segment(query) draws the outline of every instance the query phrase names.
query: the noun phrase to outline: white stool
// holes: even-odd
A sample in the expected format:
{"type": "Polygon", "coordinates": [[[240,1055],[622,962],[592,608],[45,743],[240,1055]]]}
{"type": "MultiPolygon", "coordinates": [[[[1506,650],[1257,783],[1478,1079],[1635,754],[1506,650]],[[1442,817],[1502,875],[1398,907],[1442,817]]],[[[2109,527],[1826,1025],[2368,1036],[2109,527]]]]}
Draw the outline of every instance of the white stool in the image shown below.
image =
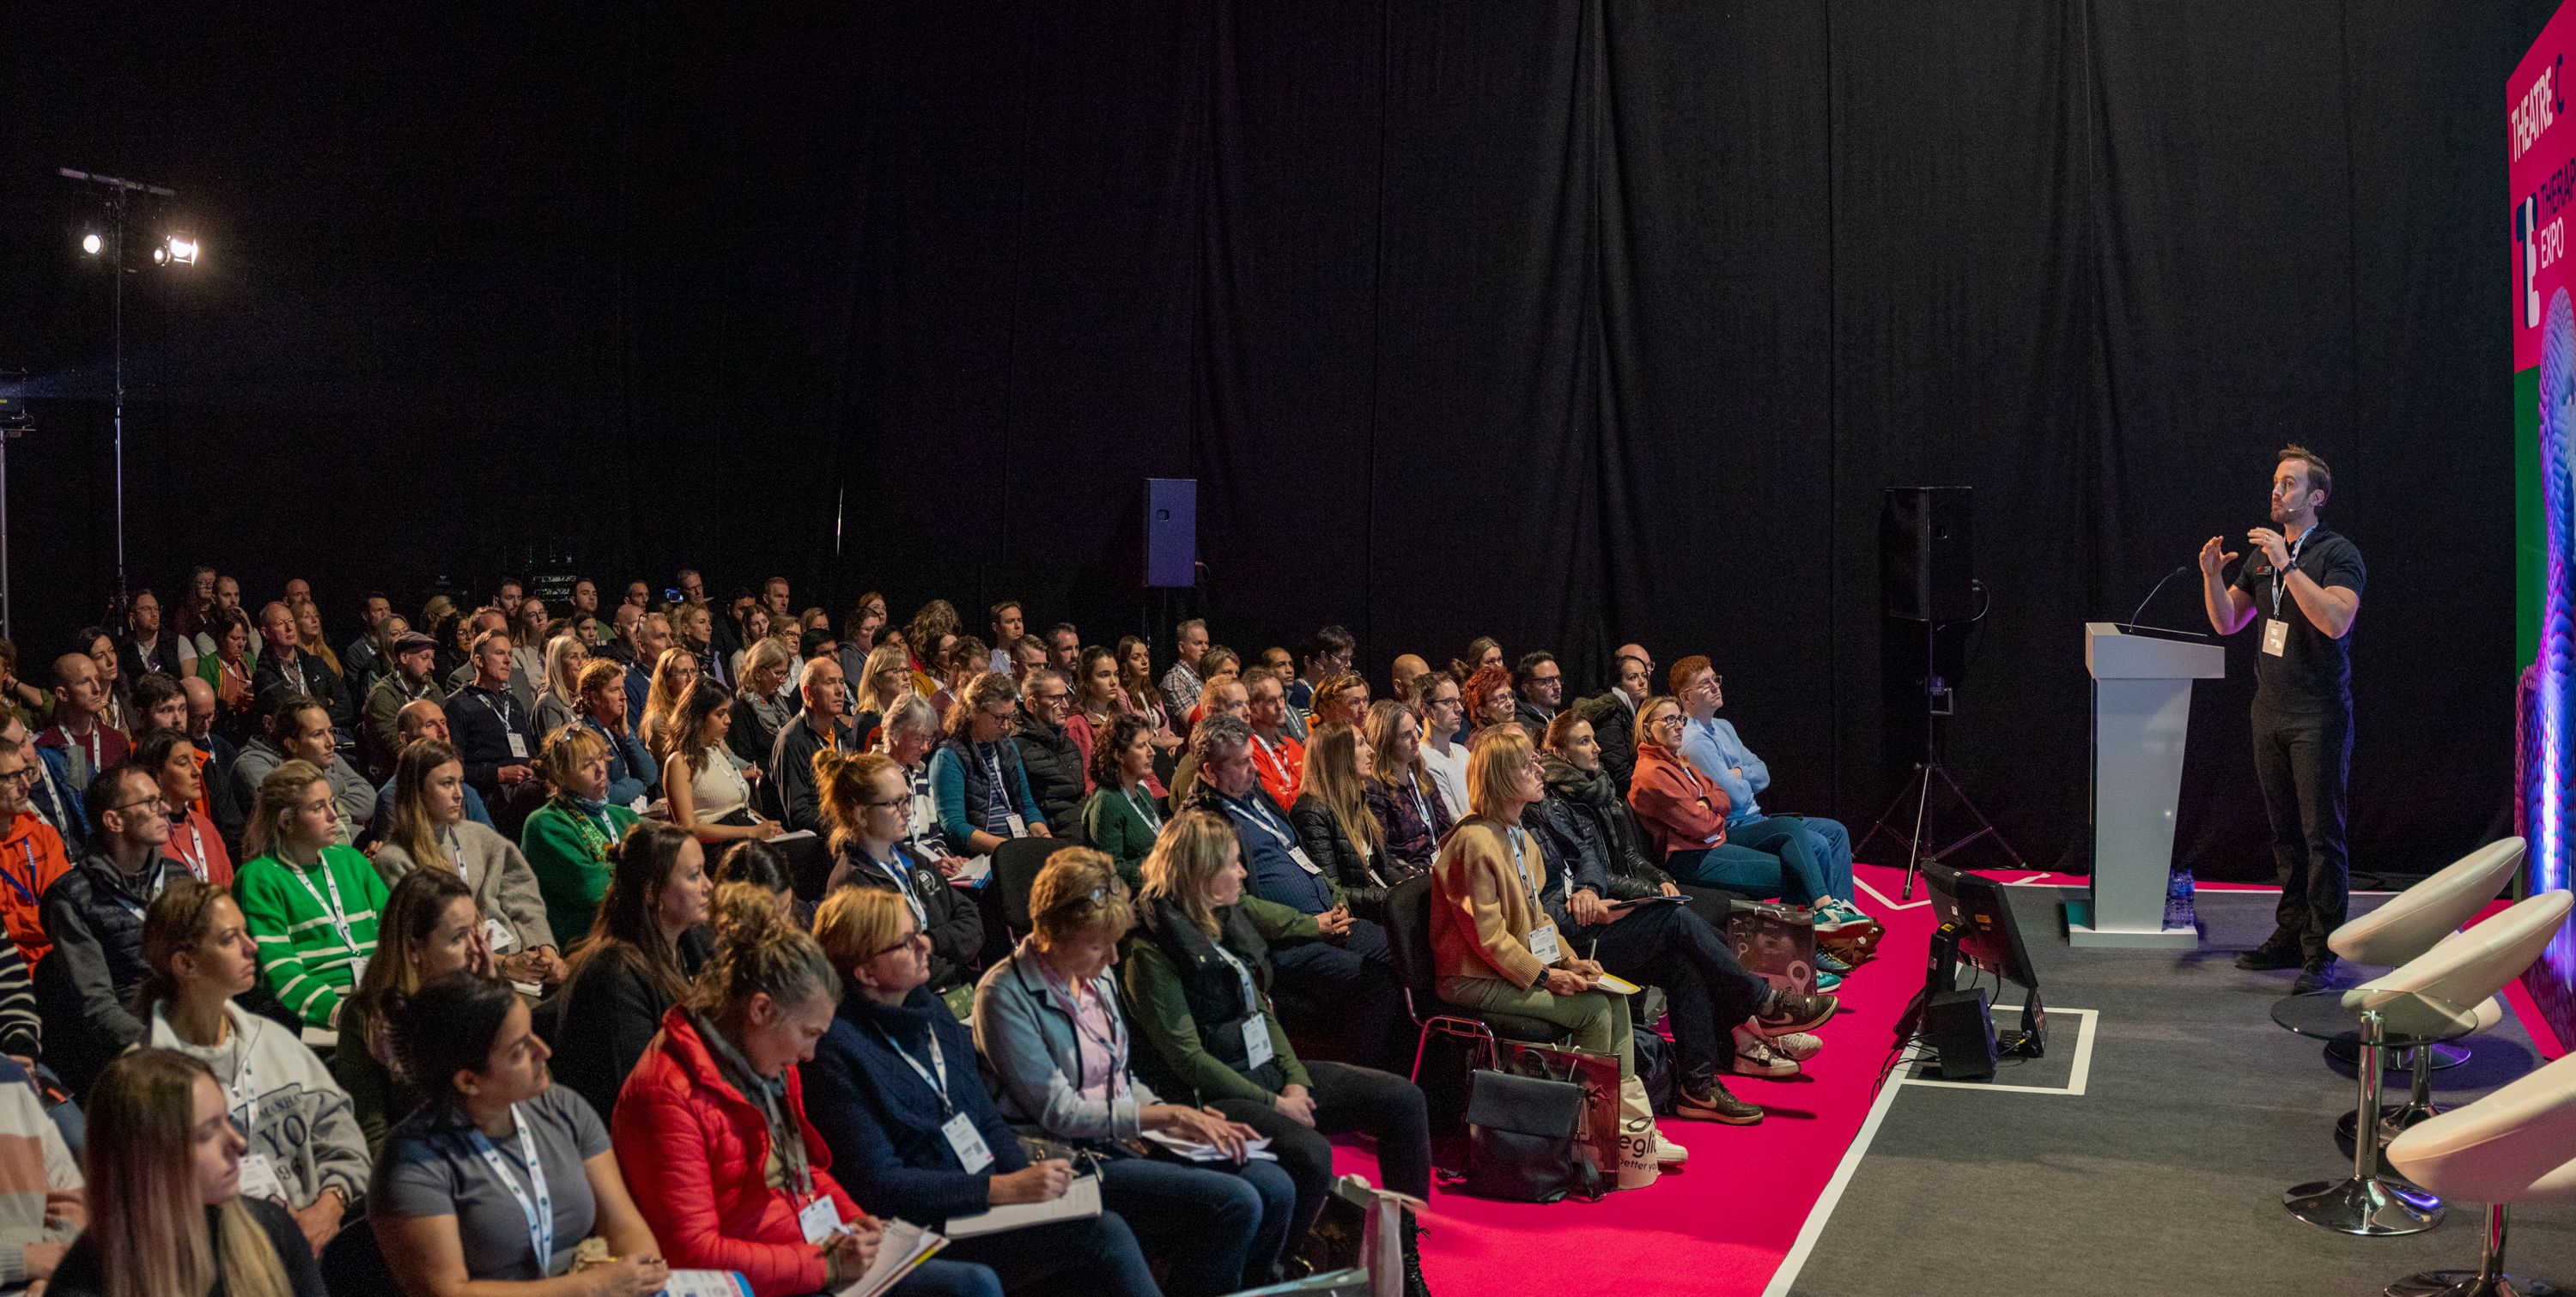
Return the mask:
{"type": "Polygon", "coordinates": [[[2478,1270],[2418,1273],[2388,1286],[2387,1297],[2568,1297],[2568,1289],[2506,1274],[2504,1267],[2508,1204],[2576,1199],[2576,1062],[2575,1056],[2562,1058],[2466,1106],[2424,1122],[2401,1135],[2386,1150],[2392,1166],[2411,1181],[2441,1194],[2489,1203],[2488,1229],[2478,1270]]]}

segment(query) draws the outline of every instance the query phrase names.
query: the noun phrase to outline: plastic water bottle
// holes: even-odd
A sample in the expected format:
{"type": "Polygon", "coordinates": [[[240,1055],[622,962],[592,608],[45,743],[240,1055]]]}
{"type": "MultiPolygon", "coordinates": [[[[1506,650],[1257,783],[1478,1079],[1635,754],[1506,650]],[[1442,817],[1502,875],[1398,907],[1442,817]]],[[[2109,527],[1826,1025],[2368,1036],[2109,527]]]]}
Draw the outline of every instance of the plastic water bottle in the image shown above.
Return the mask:
{"type": "Polygon", "coordinates": [[[2194,880],[2192,872],[2188,868],[2176,867],[2170,874],[2163,926],[2167,930],[2196,929],[2196,913],[2194,901],[2194,880]]]}

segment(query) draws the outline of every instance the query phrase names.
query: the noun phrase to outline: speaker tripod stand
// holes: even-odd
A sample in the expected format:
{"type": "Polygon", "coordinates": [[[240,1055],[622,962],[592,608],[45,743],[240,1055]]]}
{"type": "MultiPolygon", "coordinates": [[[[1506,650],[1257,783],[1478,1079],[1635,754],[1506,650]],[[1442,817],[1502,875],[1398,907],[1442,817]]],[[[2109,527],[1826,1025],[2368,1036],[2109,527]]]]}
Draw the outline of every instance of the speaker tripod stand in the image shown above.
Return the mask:
{"type": "Polygon", "coordinates": [[[1914,766],[1912,775],[1856,845],[1856,854],[1879,836],[1900,837],[1892,823],[1910,796],[1914,803],[1910,832],[1901,836],[1907,845],[1907,865],[1899,902],[1909,901],[1922,865],[1940,861],[1975,842],[1989,837],[2017,866],[2023,859],[1944,767],[1940,758],[1938,727],[1940,720],[1951,715],[1951,693],[1939,674],[1934,647],[1940,623],[1926,619],[1925,716],[1924,755],[1914,766]],[[1935,782],[1976,822],[1976,829],[1938,849],[1925,852],[1925,823],[1935,782]]]}

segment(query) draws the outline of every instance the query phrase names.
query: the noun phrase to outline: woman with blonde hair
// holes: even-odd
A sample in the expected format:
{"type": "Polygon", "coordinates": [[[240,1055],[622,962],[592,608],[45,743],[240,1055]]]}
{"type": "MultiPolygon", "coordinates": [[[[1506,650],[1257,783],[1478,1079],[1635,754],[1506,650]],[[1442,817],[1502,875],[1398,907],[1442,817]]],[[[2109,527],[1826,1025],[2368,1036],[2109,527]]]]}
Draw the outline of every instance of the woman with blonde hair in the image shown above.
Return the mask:
{"type": "Polygon", "coordinates": [[[339,819],[328,780],[314,764],[298,759],[283,762],[260,783],[244,838],[244,853],[251,857],[236,873],[233,889],[272,990],[285,1007],[312,1027],[332,1028],[341,1001],[376,948],[379,915],[387,895],[382,875],[366,856],[339,842],[339,819]]]}
{"type": "Polygon", "coordinates": [[[1167,1262],[1165,1290],[1177,1297],[1211,1297],[1270,1282],[1295,1205],[1295,1184],[1277,1164],[1247,1158],[1245,1145],[1257,1133],[1213,1109],[1166,1101],[1130,1072],[1131,1044],[1111,970],[1134,917],[1125,886],[1106,854],[1074,847],[1052,856],[1033,882],[1029,903],[1032,933],[980,979],[972,1020],[977,1046],[998,1081],[1005,1116],[1100,1156],[1104,1204],[1127,1220],[1148,1257],[1167,1262]],[[1151,1139],[1163,1146],[1196,1145],[1214,1156],[1188,1163],[1138,1155],[1139,1141],[1151,1139]]]}
{"type": "MultiPolygon", "coordinates": [[[[1074,1179],[1066,1158],[1032,1159],[986,1089],[971,1033],[927,987],[926,943],[911,910],[892,892],[847,887],[824,899],[814,933],[839,984],[840,1006],[806,1070],[813,1123],[854,1196],[868,1211],[941,1229],[951,1217],[979,1214],[993,1207],[1062,1199],[1074,1179]]],[[[1159,1292],[1132,1232],[1116,1210],[951,1241],[942,1257],[973,1265],[997,1290],[1101,1293],[1116,1297],[1150,1297],[1159,1292]]]]}
{"type": "Polygon", "coordinates": [[[745,652],[744,667],[739,675],[726,742],[733,753],[752,765],[765,764],[770,758],[778,734],[793,718],[780,696],[794,659],[792,650],[777,638],[765,636],[752,643],[745,652]]]}
{"type": "Polygon", "coordinates": [[[836,1291],[859,1280],[873,1263],[884,1225],[862,1211],[830,1171],[834,1158],[807,1115],[798,1064],[813,1059],[842,993],[841,979],[815,939],[784,920],[762,888],[737,882],[718,892],[716,957],[689,997],[666,1012],[661,1029],[621,1091],[610,1129],[639,1208],[675,1266],[740,1272],[756,1297],[836,1291]]]}
{"type": "Polygon", "coordinates": [[[675,646],[662,652],[654,665],[651,682],[637,730],[637,736],[657,761],[666,761],[671,739],[668,729],[671,717],[700,681],[701,668],[694,654],[685,648],[675,646]]]}
{"type": "Polygon", "coordinates": [[[95,1226],[76,1239],[54,1271],[48,1291],[68,1297],[202,1297],[219,1291],[229,1297],[324,1297],[325,1285],[314,1255],[288,1211],[269,1201],[243,1196],[241,1180],[247,1141],[231,1121],[223,1089],[203,1062],[167,1050],[146,1048],[124,1054],[108,1065],[88,1095],[89,1132],[85,1154],[86,1195],[95,1226]]]}
{"type": "MultiPolygon", "coordinates": [[[[1296,1185],[1297,1203],[1286,1237],[1292,1255],[1321,1209],[1333,1179],[1331,1133],[1359,1132],[1374,1135],[1383,1187],[1428,1199],[1432,1162],[1427,1112],[1421,1091],[1400,1076],[1363,1067],[1297,1057],[1271,1003],[1270,942],[1320,935],[1314,917],[1247,893],[1239,841],[1231,821],[1216,811],[1192,809],[1173,818],[1144,864],[1138,926],[1123,943],[1123,985],[1138,1041],[1137,1072],[1160,1093],[1191,1096],[1263,1135],[1296,1185]]],[[[1418,1249],[1408,1211],[1404,1241],[1408,1290],[1420,1292],[1418,1249]]]]}
{"type": "Polygon", "coordinates": [[[545,641],[542,674],[536,677],[541,683],[535,713],[538,733],[542,735],[576,722],[582,713],[581,680],[590,659],[589,649],[577,635],[565,632],[545,641]]]}
{"type": "Polygon", "coordinates": [[[149,1025],[145,1045],[182,1053],[207,1065],[222,1088],[225,1107],[250,1144],[239,1188],[248,1197],[275,1200],[289,1211],[307,1252],[318,1255],[338,1234],[346,1217],[358,1206],[367,1182],[369,1152],[346,1093],[295,1031],[245,1009],[238,1000],[257,983],[257,956],[237,903],[220,889],[185,878],[170,882],[147,910],[140,944],[149,971],[134,995],[137,1015],[149,1025]]]}
{"type": "Polygon", "coordinates": [[[318,605],[307,602],[295,606],[293,613],[298,643],[302,650],[320,658],[333,676],[345,678],[346,673],[340,660],[325,637],[318,605]]]}
{"type": "Polygon", "coordinates": [[[880,643],[866,654],[859,672],[849,678],[852,727],[861,747],[870,746],[874,732],[905,695],[912,694],[907,653],[901,643],[880,643]]]}
{"type": "MultiPolygon", "coordinates": [[[[1346,905],[1358,916],[1383,924],[1386,920],[1386,894],[1397,876],[1389,876],[1383,831],[1368,809],[1363,786],[1376,775],[1375,749],[1359,731],[1342,720],[1319,720],[1309,743],[1298,795],[1289,810],[1289,819],[1309,860],[1339,883],[1346,905]]],[[[1328,697],[1320,685],[1316,697],[1328,697]]]]}
{"type": "Polygon", "coordinates": [[[463,766],[454,748],[433,739],[412,743],[397,760],[391,827],[373,857],[376,870],[391,884],[416,869],[432,869],[455,876],[466,885],[485,915],[486,932],[501,974],[515,981],[542,988],[560,983],[564,968],[537,875],[518,847],[492,828],[464,816],[463,766]]]}
{"type": "Polygon", "coordinates": [[[1423,753],[1421,717],[1415,707],[1391,698],[1369,705],[1363,731],[1374,758],[1374,772],[1362,782],[1363,800],[1381,832],[1386,848],[1385,870],[1391,882],[1431,868],[1439,843],[1455,824],[1423,753]]]}
{"type": "Polygon", "coordinates": [[[611,739],[590,725],[574,724],[552,730],[543,740],[537,769],[552,793],[546,803],[531,814],[521,832],[521,851],[536,879],[550,929],[569,950],[588,936],[598,904],[610,880],[610,850],[640,819],[634,811],[611,800],[611,739]]]}

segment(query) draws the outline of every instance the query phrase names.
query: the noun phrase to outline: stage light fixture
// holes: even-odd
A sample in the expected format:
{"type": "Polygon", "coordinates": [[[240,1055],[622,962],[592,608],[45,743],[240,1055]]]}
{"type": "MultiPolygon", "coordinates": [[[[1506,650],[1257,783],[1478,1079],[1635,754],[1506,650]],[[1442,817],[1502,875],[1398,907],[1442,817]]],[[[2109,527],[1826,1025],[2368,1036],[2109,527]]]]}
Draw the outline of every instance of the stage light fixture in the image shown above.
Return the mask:
{"type": "MultiPolygon", "coordinates": [[[[200,250],[199,242],[191,235],[173,233],[164,242],[169,263],[180,265],[193,265],[197,262],[200,250]]],[[[156,252],[156,261],[160,255],[156,252]]]]}
{"type": "Polygon", "coordinates": [[[156,246],[152,251],[151,255],[153,262],[157,265],[167,264],[169,257],[169,252],[166,246],[156,246]]]}
{"type": "Polygon", "coordinates": [[[84,233],[80,241],[81,250],[85,255],[96,256],[102,251],[103,243],[101,235],[93,230],[84,233]]]}

